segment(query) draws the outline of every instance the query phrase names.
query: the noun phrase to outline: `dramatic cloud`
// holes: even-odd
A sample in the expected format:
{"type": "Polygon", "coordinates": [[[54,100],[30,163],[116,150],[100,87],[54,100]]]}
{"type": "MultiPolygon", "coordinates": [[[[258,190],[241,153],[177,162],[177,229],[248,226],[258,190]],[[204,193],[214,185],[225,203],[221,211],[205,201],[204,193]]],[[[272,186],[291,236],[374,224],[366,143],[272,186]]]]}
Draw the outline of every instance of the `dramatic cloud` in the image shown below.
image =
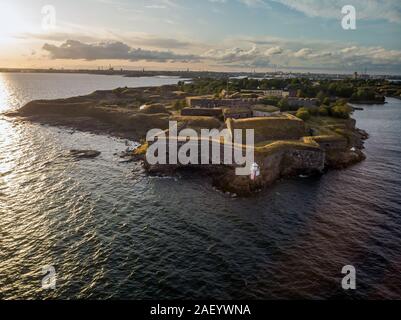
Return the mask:
{"type": "Polygon", "coordinates": [[[372,70],[384,69],[389,70],[401,68],[401,51],[385,49],[381,47],[360,47],[354,46],[338,48],[334,47],[325,47],[320,49],[307,47],[294,49],[289,47],[284,48],[280,46],[267,47],[254,45],[251,49],[243,49],[238,47],[226,49],[215,49],[207,51],[202,57],[208,60],[214,61],[216,64],[226,66],[263,68],[277,66],[289,68],[333,69],[344,70],[344,69],[357,70],[361,68],[368,68],[372,70]]]}
{"type": "Polygon", "coordinates": [[[207,58],[205,59],[215,60],[217,63],[228,66],[230,65],[234,66],[253,67],[270,67],[270,62],[267,55],[262,52],[255,45],[250,49],[235,48],[225,49],[213,49],[206,52],[202,57],[207,58]]]}
{"type": "Polygon", "coordinates": [[[401,0],[322,0],[317,1],[305,0],[271,0],[282,4],[290,8],[301,12],[310,17],[337,18],[341,17],[341,8],[346,5],[353,5],[357,11],[357,18],[362,19],[377,20],[382,19],[396,23],[401,23],[401,0]]]}
{"type": "Polygon", "coordinates": [[[122,42],[102,42],[90,44],[74,40],[68,40],[60,45],[44,44],[43,49],[49,54],[51,59],[117,60],[163,62],[202,62],[214,66],[219,66],[241,68],[271,68],[277,66],[292,69],[297,69],[301,68],[308,69],[358,70],[366,68],[370,70],[401,70],[401,51],[386,49],[378,46],[374,47],[350,46],[328,45],[317,47],[312,45],[303,47],[302,44],[284,43],[271,45],[255,44],[249,47],[225,47],[211,49],[206,51],[193,51],[189,54],[182,54],[171,51],[154,50],[134,48],[122,42]]]}
{"type": "Polygon", "coordinates": [[[199,57],[188,54],[178,54],[171,51],[166,51],[146,50],[139,48],[133,48],[121,42],[105,42],[93,44],[88,44],[78,41],[72,40],[68,40],[59,46],[46,43],[43,47],[43,50],[47,51],[52,59],[71,59],[94,60],[104,59],[115,60],[143,61],[166,62],[191,62],[198,61],[199,57]]]}
{"type": "Polygon", "coordinates": [[[277,46],[274,47],[270,48],[269,48],[265,51],[265,55],[268,56],[270,56],[279,55],[283,53],[283,49],[281,47],[277,46]]]}

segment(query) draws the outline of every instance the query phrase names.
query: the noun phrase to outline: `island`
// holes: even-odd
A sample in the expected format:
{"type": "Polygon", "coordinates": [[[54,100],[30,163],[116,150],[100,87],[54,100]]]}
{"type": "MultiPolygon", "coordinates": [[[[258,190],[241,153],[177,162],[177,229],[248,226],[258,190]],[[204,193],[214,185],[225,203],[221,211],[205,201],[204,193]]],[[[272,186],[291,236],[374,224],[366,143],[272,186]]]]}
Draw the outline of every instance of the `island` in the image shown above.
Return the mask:
{"type": "MultiPolygon", "coordinates": [[[[189,81],[181,81],[176,85],[169,85],[158,87],[132,88],[118,88],[114,90],[96,91],[89,95],[55,100],[39,100],[30,102],[17,111],[8,115],[25,120],[72,128],[83,131],[106,134],[139,142],[140,146],[132,152],[132,156],[141,163],[148,173],[154,175],[172,175],[183,169],[192,168],[212,177],[213,185],[221,191],[240,196],[248,196],[258,192],[273,184],[277,179],[298,175],[308,176],[323,173],[329,169],[341,169],[365,160],[364,142],[368,137],[367,133],[357,128],[356,122],[351,116],[354,109],[350,104],[358,95],[382,101],[382,96],[377,92],[367,95],[362,94],[361,82],[353,82],[349,80],[312,82],[307,79],[262,80],[252,79],[222,79],[200,78],[189,81]],[[151,143],[145,139],[148,131],[156,128],[168,131],[171,120],[177,123],[180,129],[192,129],[200,133],[202,129],[239,130],[253,129],[255,142],[254,149],[255,162],[259,168],[258,176],[236,175],[237,166],[222,163],[196,166],[191,164],[149,164],[146,158],[146,153],[151,143]]],[[[375,82],[375,88],[380,86],[375,82]]]]}

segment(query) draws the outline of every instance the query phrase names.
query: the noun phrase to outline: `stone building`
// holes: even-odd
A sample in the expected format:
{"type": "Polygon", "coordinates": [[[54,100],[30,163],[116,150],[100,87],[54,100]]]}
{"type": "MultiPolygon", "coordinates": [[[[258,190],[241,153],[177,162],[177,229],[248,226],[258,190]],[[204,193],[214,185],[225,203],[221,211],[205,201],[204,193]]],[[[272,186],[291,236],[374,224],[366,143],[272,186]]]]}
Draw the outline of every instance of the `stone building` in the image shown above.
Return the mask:
{"type": "Polygon", "coordinates": [[[309,107],[313,107],[317,106],[317,104],[318,100],[314,98],[289,98],[287,99],[289,107],[300,107],[298,108],[304,107],[308,108],[309,107]]]}
{"type": "Polygon", "coordinates": [[[275,107],[276,106],[264,105],[256,105],[252,107],[253,115],[253,117],[267,117],[271,116],[278,115],[281,113],[279,108],[275,107]]]}
{"type": "Polygon", "coordinates": [[[284,98],[289,97],[290,93],[288,91],[280,90],[276,90],[272,89],[274,90],[268,90],[264,91],[264,94],[269,97],[271,97],[284,98]]]}
{"type": "Polygon", "coordinates": [[[209,96],[199,96],[197,97],[189,97],[186,99],[187,105],[193,108],[217,108],[224,107],[229,108],[234,107],[232,108],[239,107],[248,107],[248,108],[257,103],[258,99],[220,99],[209,96]]]}
{"type": "Polygon", "coordinates": [[[227,108],[223,110],[224,120],[226,120],[230,118],[233,119],[238,119],[251,118],[253,115],[253,113],[251,109],[246,107],[236,107],[234,108],[227,108]]]}

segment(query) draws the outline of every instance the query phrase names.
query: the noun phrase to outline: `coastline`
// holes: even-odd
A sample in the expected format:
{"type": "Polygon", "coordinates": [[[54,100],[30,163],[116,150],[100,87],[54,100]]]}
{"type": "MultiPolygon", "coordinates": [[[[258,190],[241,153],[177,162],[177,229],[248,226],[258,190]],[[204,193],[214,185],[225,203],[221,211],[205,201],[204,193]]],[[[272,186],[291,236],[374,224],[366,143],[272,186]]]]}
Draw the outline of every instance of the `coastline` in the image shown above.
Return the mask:
{"type": "MultiPolygon", "coordinates": [[[[186,95],[176,90],[178,86],[172,85],[158,87],[122,88],[111,90],[96,91],[88,95],[64,99],[31,101],[17,111],[6,114],[22,121],[30,121],[54,126],[71,128],[76,130],[98,134],[103,134],[138,142],[143,141],[148,131],[155,128],[166,130],[171,119],[182,120],[187,128],[191,128],[195,122],[207,117],[192,118],[189,122],[182,117],[178,117],[175,111],[170,108],[158,107],[153,110],[141,110],[140,106],[145,97],[153,97],[153,103],[168,105],[177,99],[182,99],[186,95]]],[[[242,196],[248,196],[256,193],[270,186],[279,179],[299,175],[309,176],[322,174],[328,169],[342,169],[364,160],[363,143],[368,137],[367,133],[356,128],[354,119],[343,121],[330,122],[325,130],[335,130],[342,133],[332,137],[327,136],[306,137],[297,142],[289,142],[278,140],[265,146],[256,148],[256,161],[261,164],[261,175],[253,182],[249,177],[235,176],[235,167],[222,165],[210,165],[200,169],[206,174],[212,173],[214,186],[223,191],[242,196]]],[[[144,154],[133,154],[133,159],[142,163],[147,172],[152,175],[173,175],[187,166],[176,165],[152,166],[147,163],[144,154]]],[[[316,126],[316,124],[307,122],[307,126],[316,126]]],[[[320,125],[313,129],[320,129],[320,125]]]]}

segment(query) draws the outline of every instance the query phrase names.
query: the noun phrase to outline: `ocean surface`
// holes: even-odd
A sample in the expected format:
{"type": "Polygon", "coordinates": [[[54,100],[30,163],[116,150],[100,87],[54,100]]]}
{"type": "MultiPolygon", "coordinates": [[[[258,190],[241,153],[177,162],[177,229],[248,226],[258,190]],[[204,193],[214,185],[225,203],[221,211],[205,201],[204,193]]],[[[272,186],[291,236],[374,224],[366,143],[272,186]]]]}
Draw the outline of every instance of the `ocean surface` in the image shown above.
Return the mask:
{"type": "MultiPolygon", "coordinates": [[[[0,299],[84,298],[95,299],[112,298],[135,299],[252,299],[401,298],[401,116],[401,100],[388,99],[388,104],[367,106],[355,113],[358,126],[372,135],[366,143],[367,160],[346,170],[332,171],[319,178],[299,178],[281,181],[259,195],[244,199],[233,199],[213,189],[207,178],[187,173],[173,178],[149,178],[134,164],[123,164],[115,153],[126,149],[125,141],[103,136],[29,123],[23,123],[0,117],[0,299]],[[341,289],[342,269],[346,264],[355,266],[357,273],[357,289],[351,292],[341,289]],[[57,278],[55,290],[42,290],[42,268],[47,265],[55,266],[57,278]],[[97,159],[76,161],[70,158],[69,149],[97,149],[103,153],[97,159]]],[[[33,99],[65,97],[89,93],[97,89],[110,89],[120,86],[143,86],[176,83],[177,79],[155,78],[127,78],[110,76],[45,74],[0,74],[0,111],[14,109],[33,99]]]]}

